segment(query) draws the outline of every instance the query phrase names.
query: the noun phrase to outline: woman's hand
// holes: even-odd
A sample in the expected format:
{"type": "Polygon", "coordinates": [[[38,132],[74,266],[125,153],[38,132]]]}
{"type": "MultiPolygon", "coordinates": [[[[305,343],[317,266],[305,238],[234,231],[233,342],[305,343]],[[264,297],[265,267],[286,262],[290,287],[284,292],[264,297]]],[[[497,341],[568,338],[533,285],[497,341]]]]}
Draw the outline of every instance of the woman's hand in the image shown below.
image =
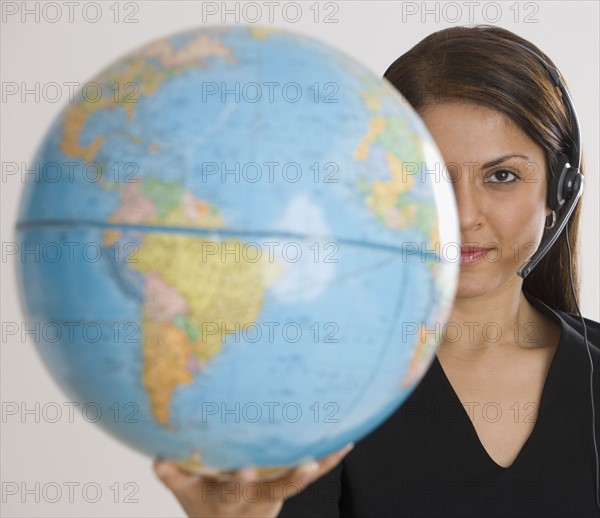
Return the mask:
{"type": "Polygon", "coordinates": [[[242,518],[258,517],[263,518],[275,518],[281,510],[284,500],[294,496],[316,480],[334,468],[355,445],[351,443],[345,447],[318,461],[309,462],[297,468],[291,469],[276,478],[259,478],[256,469],[252,467],[241,469],[228,478],[219,478],[190,474],[178,468],[174,463],[158,460],[154,462],[154,470],[158,477],[174,494],[189,517],[194,518],[215,517],[242,518]]]}

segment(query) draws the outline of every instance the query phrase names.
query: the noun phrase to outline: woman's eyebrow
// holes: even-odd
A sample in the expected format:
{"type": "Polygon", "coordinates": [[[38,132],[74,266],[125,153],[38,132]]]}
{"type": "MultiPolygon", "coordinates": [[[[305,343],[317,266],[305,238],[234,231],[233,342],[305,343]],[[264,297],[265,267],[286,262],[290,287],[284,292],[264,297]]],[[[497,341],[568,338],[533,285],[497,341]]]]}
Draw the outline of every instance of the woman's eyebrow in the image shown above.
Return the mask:
{"type": "Polygon", "coordinates": [[[520,154],[516,154],[512,153],[514,154],[509,154],[501,156],[495,159],[484,164],[483,164],[482,168],[488,168],[503,162],[508,159],[511,158],[515,157],[522,158],[530,161],[530,157],[520,154]]]}

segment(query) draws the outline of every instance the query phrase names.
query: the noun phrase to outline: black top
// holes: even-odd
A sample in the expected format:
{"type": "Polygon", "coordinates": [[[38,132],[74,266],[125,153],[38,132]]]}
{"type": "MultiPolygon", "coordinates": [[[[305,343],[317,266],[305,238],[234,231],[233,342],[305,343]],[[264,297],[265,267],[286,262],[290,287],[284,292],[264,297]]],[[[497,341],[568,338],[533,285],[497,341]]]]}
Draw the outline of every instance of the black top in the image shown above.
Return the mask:
{"type": "MultiPolygon", "coordinates": [[[[466,409],[461,403],[436,357],[422,380],[400,408],[375,430],[361,440],[336,468],[284,503],[280,518],[318,518],[322,517],[367,518],[502,517],[587,518],[600,516],[595,500],[595,468],[590,391],[590,364],[580,319],[562,312],[552,310],[538,300],[528,296],[532,304],[559,324],[561,329],[560,339],[547,375],[534,428],[512,465],[505,469],[494,462],[481,444],[466,409]]],[[[594,365],[593,386],[597,437],[600,436],[600,324],[586,319],[587,333],[594,365]]],[[[520,404],[520,419],[526,418],[527,410],[520,404]]],[[[495,418],[491,408],[488,415],[495,418]]]]}

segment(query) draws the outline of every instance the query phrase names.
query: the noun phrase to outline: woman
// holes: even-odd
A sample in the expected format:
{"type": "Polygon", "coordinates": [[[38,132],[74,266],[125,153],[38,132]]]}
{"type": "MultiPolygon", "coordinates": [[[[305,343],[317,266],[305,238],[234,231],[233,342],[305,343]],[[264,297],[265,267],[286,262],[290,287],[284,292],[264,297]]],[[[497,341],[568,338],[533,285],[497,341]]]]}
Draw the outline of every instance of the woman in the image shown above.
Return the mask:
{"type": "MultiPolygon", "coordinates": [[[[538,53],[553,67],[553,63],[528,41],[495,26],[453,27],[432,34],[394,62],[384,75],[418,111],[439,147],[452,177],[459,213],[462,248],[458,289],[450,320],[455,334],[444,336],[429,371],[400,409],[352,449],[340,451],[325,459],[289,472],[274,484],[256,480],[254,470],[242,470],[233,481],[210,481],[179,472],[172,464],[156,463],[157,472],[191,516],[369,517],[498,516],[582,517],[597,516],[593,418],[590,402],[590,358],[595,366],[593,391],[600,394],[600,325],[586,320],[586,331],[577,317],[577,233],[580,210],[576,207],[558,241],[524,281],[515,273],[552,228],[556,216],[548,195],[561,154],[573,154],[573,119],[543,64],[522,45],[538,53]],[[247,482],[262,490],[259,502],[233,496],[247,482]],[[592,345],[589,355],[584,333],[592,345]]],[[[599,396],[595,398],[596,429],[600,429],[599,396]]]]}

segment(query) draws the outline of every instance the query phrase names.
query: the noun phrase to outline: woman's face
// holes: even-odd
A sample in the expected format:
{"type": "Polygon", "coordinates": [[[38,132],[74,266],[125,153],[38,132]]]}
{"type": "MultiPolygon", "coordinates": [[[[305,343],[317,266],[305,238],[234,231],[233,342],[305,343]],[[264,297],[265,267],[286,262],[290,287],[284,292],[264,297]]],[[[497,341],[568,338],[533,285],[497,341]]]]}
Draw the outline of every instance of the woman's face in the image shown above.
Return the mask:
{"type": "Polygon", "coordinates": [[[515,123],[500,112],[473,103],[460,102],[426,105],[418,111],[442,153],[449,175],[452,180],[459,213],[461,240],[461,265],[458,285],[457,298],[482,296],[511,285],[521,286],[521,279],[515,272],[537,248],[543,233],[545,218],[551,212],[546,206],[546,167],[543,149],[526,135],[515,123]]]}

